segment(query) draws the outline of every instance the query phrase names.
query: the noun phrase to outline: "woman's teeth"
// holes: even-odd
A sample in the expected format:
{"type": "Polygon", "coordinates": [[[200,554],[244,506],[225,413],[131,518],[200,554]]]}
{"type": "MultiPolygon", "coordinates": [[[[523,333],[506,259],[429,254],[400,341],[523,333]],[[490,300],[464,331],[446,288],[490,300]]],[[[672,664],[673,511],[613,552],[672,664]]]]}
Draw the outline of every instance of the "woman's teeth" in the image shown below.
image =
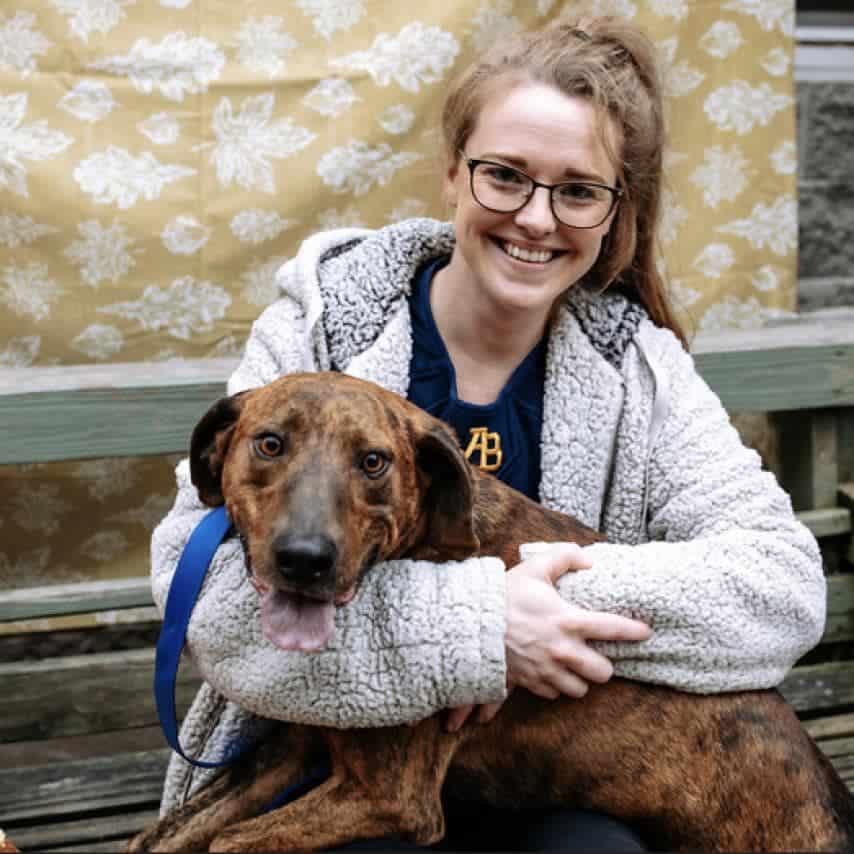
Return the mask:
{"type": "Polygon", "coordinates": [[[550,251],[542,250],[527,250],[505,241],[502,245],[503,250],[512,257],[523,261],[537,263],[544,263],[552,259],[555,253],[550,251]]]}

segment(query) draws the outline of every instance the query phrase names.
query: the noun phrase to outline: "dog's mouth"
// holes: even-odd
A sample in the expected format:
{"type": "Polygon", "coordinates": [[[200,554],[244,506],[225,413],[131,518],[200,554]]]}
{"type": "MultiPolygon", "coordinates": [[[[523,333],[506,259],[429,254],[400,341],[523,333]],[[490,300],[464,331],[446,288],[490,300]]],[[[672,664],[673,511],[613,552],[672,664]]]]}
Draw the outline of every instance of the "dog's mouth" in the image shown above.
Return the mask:
{"type": "Polygon", "coordinates": [[[281,650],[310,652],[317,651],[326,646],[334,633],[334,623],[335,609],[347,604],[356,594],[356,584],[343,593],[331,599],[322,599],[309,596],[303,593],[281,590],[263,582],[253,575],[252,582],[260,596],[260,615],[263,631],[268,640],[281,650]]]}

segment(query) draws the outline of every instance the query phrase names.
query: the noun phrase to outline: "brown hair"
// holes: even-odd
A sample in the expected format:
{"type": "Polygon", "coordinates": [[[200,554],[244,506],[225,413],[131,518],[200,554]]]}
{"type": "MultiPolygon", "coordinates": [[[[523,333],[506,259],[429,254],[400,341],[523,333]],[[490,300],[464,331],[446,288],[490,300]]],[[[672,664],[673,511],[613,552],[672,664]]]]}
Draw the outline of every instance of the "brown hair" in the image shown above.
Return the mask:
{"type": "Polygon", "coordinates": [[[665,134],[662,89],[654,46],[647,36],[634,25],[617,18],[601,17],[574,21],[560,20],[540,30],[510,34],[491,48],[456,80],[444,103],[442,122],[447,163],[455,163],[474,129],[482,106],[497,88],[507,86],[508,78],[551,85],[566,95],[585,98],[593,103],[600,118],[600,136],[617,169],[618,182],[623,191],[615,218],[588,280],[603,289],[614,283],[643,305],[653,322],[674,332],[687,347],[686,336],[673,311],[655,261],[655,237],[661,202],[665,134]],[[603,123],[608,115],[618,133],[616,152],[603,123]]]}

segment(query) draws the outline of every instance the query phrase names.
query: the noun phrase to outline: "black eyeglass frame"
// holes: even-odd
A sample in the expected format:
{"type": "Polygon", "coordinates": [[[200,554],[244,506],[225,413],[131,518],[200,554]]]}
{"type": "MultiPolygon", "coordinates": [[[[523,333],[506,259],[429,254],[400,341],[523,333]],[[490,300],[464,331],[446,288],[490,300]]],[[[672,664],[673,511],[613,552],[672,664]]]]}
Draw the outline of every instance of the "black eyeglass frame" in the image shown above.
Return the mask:
{"type": "Polygon", "coordinates": [[[464,151],[460,150],[459,154],[466,163],[470,174],[470,190],[475,201],[486,210],[497,213],[516,213],[521,210],[529,203],[537,188],[541,187],[549,190],[549,202],[551,211],[556,221],[567,227],[578,229],[589,229],[599,227],[611,215],[624,193],[623,189],[605,184],[589,181],[566,181],[555,184],[546,184],[535,180],[522,170],[504,163],[489,160],[470,158],[464,151]],[[484,204],[478,197],[474,188],[474,171],[480,164],[485,164],[511,170],[525,177],[532,184],[530,192],[527,197],[518,207],[508,210],[503,210],[492,208],[484,204]],[[566,222],[558,216],[555,210],[553,190],[566,185],[579,185],[599,188],[609,191],[611,195],[611,203],[607,211],[600,221],[593,225],[585,226],[574,225],[566,222]]]}

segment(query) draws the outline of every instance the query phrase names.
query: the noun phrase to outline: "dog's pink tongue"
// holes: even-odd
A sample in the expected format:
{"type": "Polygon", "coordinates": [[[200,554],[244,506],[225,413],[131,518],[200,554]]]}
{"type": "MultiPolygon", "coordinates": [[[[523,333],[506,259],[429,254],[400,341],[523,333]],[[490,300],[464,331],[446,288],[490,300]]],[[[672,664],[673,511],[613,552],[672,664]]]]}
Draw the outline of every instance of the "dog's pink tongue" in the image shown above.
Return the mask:
{"type": "Polygon", "coordinates": [[[315,651],[323,648],[333,635],[335,606],[332,602],[322,602],[292,595],[271,589],[262,592],[260,608],[261,621],[265,636],[276,646],[284,650],[305,651],[315,651]]]}

